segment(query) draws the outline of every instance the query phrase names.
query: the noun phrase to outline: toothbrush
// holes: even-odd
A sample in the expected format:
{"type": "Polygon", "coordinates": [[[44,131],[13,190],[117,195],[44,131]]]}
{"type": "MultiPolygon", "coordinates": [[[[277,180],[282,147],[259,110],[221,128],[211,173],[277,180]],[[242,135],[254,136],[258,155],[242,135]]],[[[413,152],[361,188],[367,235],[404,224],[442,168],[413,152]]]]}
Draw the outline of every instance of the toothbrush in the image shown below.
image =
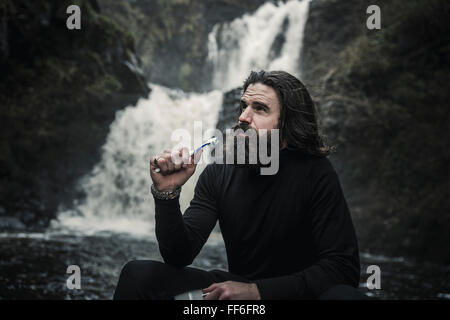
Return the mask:
{"type": "MultiPolygon", "coordinates": [[[[209,145],[213,146],[217,144],[219,140],[217,137],[212,137],[206,141],[203,145],[191,151],[190,152],[190,157],[191,157],[203,148],[209,145]]],[[[158,173],[160,172],[160,168],[155,168],[155,172],[158,173]]]]}
{"type": "Polygon", "coordinates": [[[190,156],[192,157],[195,154],[200,150],[206,146],[210,145],[213,146],[217,144],[218,142],[218,138],[216,137],[212,137],[206,141],[203,145],[194,150],[190,152],[190,156]]]}

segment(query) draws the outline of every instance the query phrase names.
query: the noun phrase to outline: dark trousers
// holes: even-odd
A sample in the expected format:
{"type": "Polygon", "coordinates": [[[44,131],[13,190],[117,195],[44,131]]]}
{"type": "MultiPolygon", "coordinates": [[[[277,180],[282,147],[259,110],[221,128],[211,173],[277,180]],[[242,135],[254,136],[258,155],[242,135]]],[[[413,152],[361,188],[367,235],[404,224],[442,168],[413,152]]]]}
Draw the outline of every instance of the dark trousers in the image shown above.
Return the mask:
{"type": "MultiPolygon", "coordinates": [[[[171,300],[176,295],[189,291],[206,288],[213,283],[228,281],[252,282],[249,280],[222,270],[215,270],[207,271],[191,267],[177,268],[159,261],[147,260],[135,260],[127,263],[122,269],[114,295],[114,300],[130,300],[137,299],[160,300],[171,300]]],[[[323,300],[356,300],[365,299],[366,296],[353,287],[345,285],[339,285],[328,290],[317,298],[323,300]]]]}

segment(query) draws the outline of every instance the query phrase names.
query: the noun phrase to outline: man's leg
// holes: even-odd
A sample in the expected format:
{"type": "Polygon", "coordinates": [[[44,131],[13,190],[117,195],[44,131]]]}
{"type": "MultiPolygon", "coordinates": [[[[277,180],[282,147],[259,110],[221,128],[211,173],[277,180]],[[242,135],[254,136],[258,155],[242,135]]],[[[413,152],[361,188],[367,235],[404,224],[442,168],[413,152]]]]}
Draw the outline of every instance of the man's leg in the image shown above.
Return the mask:
{"type": "Polygon", "coordinates": [[[158,261],[148,260],[136,260],[128,262],[123,268],[114,294],[114,299],[150,299],[154,300],[167,299],[173,299],[174,296],[192,290],[205,288],[215,282],[220,282],[228,280],[241,281],[246,281],[245,279],[231,274],[227,272],[218,270],[208,271],[190,267],[178,268],[158,261]]]}
{"type": "Polygon", "coordinates": [[[364,300],[368,299],[367,296],[355,288],[348,285],[338,285],[329,289],[323,293],[318,297],[318,300],[364,300]]]}

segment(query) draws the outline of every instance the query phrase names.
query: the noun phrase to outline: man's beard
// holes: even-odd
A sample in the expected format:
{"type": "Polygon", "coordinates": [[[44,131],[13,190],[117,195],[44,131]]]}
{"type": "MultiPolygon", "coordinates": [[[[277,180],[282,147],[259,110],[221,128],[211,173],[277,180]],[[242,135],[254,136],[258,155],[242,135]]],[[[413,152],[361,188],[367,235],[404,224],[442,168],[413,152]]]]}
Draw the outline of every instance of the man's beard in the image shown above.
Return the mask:
{"type": "Polygon", "coordinates": [[[270,165],[266,163],[265,164],[261,163],[260,152],[270,157],[271,153],[271,131],[269,130],[261,134],[267,138],[262,138],[255,129],[250,127],[247,123],[238,123],[231,128],[225,136],[223,144],[223,161],[227,164],[231,164],[236,167],[245,168],[258,168],[270,165]],[[245,136],[236,136],[237,131],[242,130],[245,136]],[[261,143],[263,143],[267,146],[261,150],[261,143]]]}

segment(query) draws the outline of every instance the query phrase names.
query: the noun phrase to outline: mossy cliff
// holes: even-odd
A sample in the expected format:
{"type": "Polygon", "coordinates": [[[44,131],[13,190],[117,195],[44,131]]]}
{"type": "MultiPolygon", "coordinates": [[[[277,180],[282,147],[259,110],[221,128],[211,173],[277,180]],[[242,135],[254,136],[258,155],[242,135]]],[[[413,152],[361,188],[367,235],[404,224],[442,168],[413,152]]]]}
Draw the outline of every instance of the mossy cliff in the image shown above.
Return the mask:
{"type": "Polygon", "coordinates": [[[450,117],[448,106],[448,84],[450,80],[450,26],[447,21],[450,16],[450,4],[444,0],[376,1],[381,10],[381,30],[367,30],[366,25],[366,8],[372,3],[368,1],[348,1],[316,0],[311,3],[310,13],[305,32],[302,65],[304,79],[318,103],[324,130],[330,141],[337,145],[337,151],[331,158],[340,174],[343,185],[348,197],[362,248],[373,252],[398,255],[408,254],[418,257],[450,262],[450,249],[446,244],[450,243],[450,198],[447,194],[450,189],[450,152],[448,147],[450,140],[447,130],[450,117]]]}
{"type": "Polygon", "coordinates": [[[161,0],[147,1],[143,0],[129,1],[119,0],[115,1],[105,0],[98,0],[106,13],[120,25],[128,30],[135,36],[137,53],[141,58],[144,71],[149,81],[171,87],[177,87],[187,91],[206,91],[211,89],[211,70],[208,65],[207,61],[208,47],[208,35],[216,23],[229,21],[255,9],[266,1],[256,0],[218,0],[214,1],[194,0],[161,0]]]}
{"type": "Polygon", "coordinates": [[[39,225],[43,227],[56,215],[58,203],[70,204],[73,198],[77,198],[75,186],[79,178],[88,173],[99,159],[100,151],[116,112],[148,94],[147,81],[188,90],[207,90],[210,83],[207,62],[207,37],[215,23],[233,19],[255,9],[264,1],[248,0],[244,1],[228,0],[209,1],[195,0],[114,0],[42,1],[0,0],[0,76],[1,134],[0,167],[2,180],[0,187],[0,228],[22,228],[39,225]],[[66,26],[66,9],[71,3],[81,6],[81,30],[68,30],[66,26]]]}
{"type": "Polygon", "coordinates": [[[117,110],[134,103],[149,92],[145,79],[138,71],[137,58],[134,52],[134,40],[130,33],[103,13],[97,1],[52,1],[0,0],[0,107],[0,120],[1,141],[0,150],[0,216],[9,216],[0,227],[11,227],[22,228],[26,225],[37,223],[43,227],[55,213],[59,202],[73,197],[73,186],[78,178],[89,171],[99,158],[99,152],[117,110]],[[81,7],[81,30],[68,30],[66,26],[66,9],[72,3],[81,7]]]}

